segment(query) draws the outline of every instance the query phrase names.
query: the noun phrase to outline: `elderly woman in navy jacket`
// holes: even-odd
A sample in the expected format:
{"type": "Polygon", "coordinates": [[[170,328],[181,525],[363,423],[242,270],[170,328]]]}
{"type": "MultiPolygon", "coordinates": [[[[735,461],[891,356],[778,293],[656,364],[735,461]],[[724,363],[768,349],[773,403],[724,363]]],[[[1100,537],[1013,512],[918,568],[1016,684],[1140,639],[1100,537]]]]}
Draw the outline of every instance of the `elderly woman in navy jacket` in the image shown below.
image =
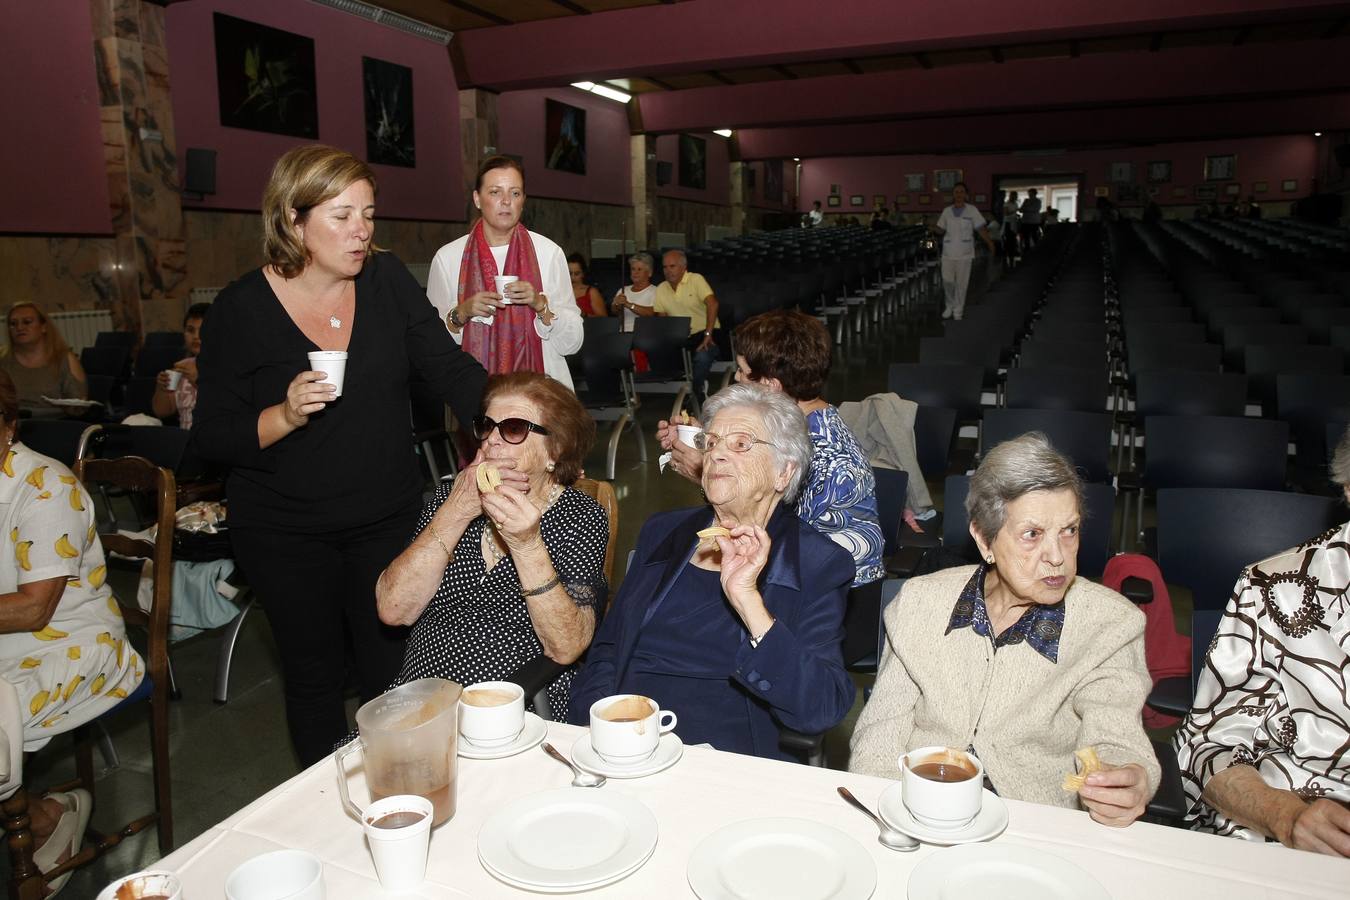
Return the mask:
{"type": "Polygon", "coordinates": [[[701,483],[711,506],[657,513],[643,526],[629,572],[572,688],[569,719],[586,725],[590,704],[607,695],[626,692],[650,696],[679,715],[678,731],[685,742],[707,742],[720,749],[773,758],[791,758],[778,747],[779,728],[820,734],[843,720],[855,693],[841,660],[842,619],[855,565],[848,553],[799,519],[787,504],[800,484],[813,452],[804,417],[793,401],[754,385],[734,385],[717,394],[705,406],[705,428],[696,441],[705,454],[701,483]],[[698,532],[715,525],[728,533],[700,539],[698,532]]]}

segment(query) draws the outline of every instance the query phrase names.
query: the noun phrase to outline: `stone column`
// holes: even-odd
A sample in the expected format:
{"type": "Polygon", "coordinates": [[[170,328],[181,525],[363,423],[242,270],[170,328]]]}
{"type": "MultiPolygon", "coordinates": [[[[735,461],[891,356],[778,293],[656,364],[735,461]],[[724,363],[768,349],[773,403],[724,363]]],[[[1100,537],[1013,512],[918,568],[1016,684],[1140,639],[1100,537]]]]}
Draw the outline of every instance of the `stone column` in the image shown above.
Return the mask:
{"type": "Polygon", "coordinates": [[[97,298],[99,306],[110,309],[117,330],[178,330],[186,292],[186,250],[165,40],[164,7],[142,0],[91,0],[93,49],[97,70],[111,220],[116,248],[109,296],[97,298]]]}
{"type": "Polygon", "coordinates": [[[729,164],[730,168],[730,210],[731,216],[730,226],[735,234],[746,234],[746,202],[748,193],[746,182],[750,169],[747,163],[734,161],[729,164]]]}
{"type": "MultiPolygon", "coordinates": [[[[641,133],[630,136],[630,163],[633,211],[633,226],[630,230],[629,236],[637,250],[646,249],[655,238],[657,232],[656,221],[657,206],[656,151],[656,138],[652,135],[641,133]]],[[[654,276],[659,276],[659,270],[654,276]]]]}
{"type": "Polygon", "coordinates": [[[480,89],[467,89],[459,91],[462,176],[466,198],[465,221],[472,222],[479,216],[472,199],[472,192],[476,183],[477,169],[484,159],[498,152],[498,94],[480,89]]]}

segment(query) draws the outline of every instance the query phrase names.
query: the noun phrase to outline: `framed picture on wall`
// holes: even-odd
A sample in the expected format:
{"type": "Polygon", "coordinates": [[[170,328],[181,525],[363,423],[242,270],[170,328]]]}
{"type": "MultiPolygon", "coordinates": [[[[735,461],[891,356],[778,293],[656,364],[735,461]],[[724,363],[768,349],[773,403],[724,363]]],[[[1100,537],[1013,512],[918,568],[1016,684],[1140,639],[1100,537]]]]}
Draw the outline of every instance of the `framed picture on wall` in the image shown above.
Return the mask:
{"type": "Polygon", "coordinates": [[[1241,192],[1241,183],[1230,183],[1225,186],[1224,191],[1227,196],[1238,196],[1241,192]]]}
{"type": "Polygon", "coordinates": [[[934,190],[944,193],[948,193],[952,191],[957,183],[961,181],[963,177],[963,169],[939,169],[934,171],[934,190]]]}
{"type": "Polygon", "coordinates": [[[368,162],[415,168],[415,136],[413,112],[413,97],[412,68],[369,57],[363,57],[364,108],[367,151],[368,162]]]}
{"type": "Polygon", "coordinates": [[[1194,189],[1194,195],[1195,199],[1200,200],[1211,201],[1217,199],[1217,188],[1213,185],[1197,185],[1194,189]]]}
{"type": "Polygon", "coordinates": [[[974,203],[981,204],[987,202],[987,195],[981,193],[979,194],[975,194],[974,199],[974,203]]]}
{"type": "Polygon", "coordinates": [[[1105,197],[1110,198],[1111,190],[1109,186],[1097,186],[1094,190],[1094,197],[1105,197]]]}
{"type": "Polygon", "coordinates": [[[835,193],[828,196],[827,199],[827,206],[832,207],[839,207],[841,204],[841,198],[839,194],[835,193]]]}
{"type": "Polygon", "coordinates": [[[909,202],[909,196],[906,194],[900,194],[896,195],[895,202],[900,205],[907,205],[909,202]]]}
{"type": "Polygon", "coordinates": [[[905,175],[906,190],[912,192],[922,192],[925,188],[925,173],[914,173],[905,175]]]}
{"type": "Polygon", "coordinates": [[[841,189],[839,184],[830,184],[830,195],[837,195],[841,194],[841,189]]]}
{"type": "Polygon", "coordinates": [[[546,168],[584,175],[586,171],[586,110],[550,99],[545,99],[544,156],[546,168]]]}
{"type": "Polygon", "coordinates": [[[213,16],[220,123],[225,126],[313,139],[318,137],[318,117],[314,43],[313,39],[216,12],[213,16]]]}
{"type": "Polygon", "coordinates": [[[858,194],[860,195],[850,195],[850,205],[856,207],[863,207],[865,200],[864,195],[858,194]]]}
{"type": "Polygon", "coordinates": [[[1268,192],[1268,183],[1265,181],[1255,181],[1252,188],[1253,193],[1264,193],[1268,192]]]}
{"type": "Polygon", "coordinates": [[[1147,180],[1151,183],[1164,183],[1172,181],[1172,162],[1163,160],[1165,161],[1152,161],[1147,163],[1147,180]]]}
{"type": "Polygon", "coordinates": [[[1109,166],[1108,176],[1110,181],[1117,184],[1133,182],[1135,177],[1134,172],[1134,165],[1129,162],[1112,162],[1109,166]]]}
{"type": "Polygon", "coordinates": [[[784,195],[783,160],[769,160],[764,163],[764,199],[771,203],[784,203],[784,195]]]}
{"type": "Polygon", "coordinates": [[[1283,192],[1296,192],[1298,188],[1298,183],[1296,179],[1287,179],[1282,181],[1281,188],[1283,192]]]}
{"type": "Polygon", "coordinates": [[[887,205],[887,195],[883,194],[874,194],[873,199],[873,203],[874,207],[878,207],[885,208],[887,205]]]}
{"type": "Polygon", "coordinates": [[[1161,189],[1155,185],[1149,185],[1147,188],[1147,196],[1151,198],[1157,198],[1161,193],[1161,189]]]}
{"type": "Polygon", "coordinates": [[[1179,186],[1173,188],[1172,195],[1175,198],[1184,198],[1187,196],[1188,188],[1179,186]]]}
{"type": "Polygon", "coordinates": [[[926,194],[921,194],[918,198],[918,203],[921,205],[926,205],[930,203],[930,195],[926,194]]]}
{"type": "Polygon", "coordinates": [[[1206,156],[1204,164],[1204,181],[1225,181],[1233,179],[1236,175],[1235,164],[1235,155],[1206,156]]]}
{"type": "Polygon", "coordinates": [[[697,189],[706,189],[707,184],[706,179],[707,157],[705,139],[681,133],[678,144],[678,178],[680,186],[697,189]]]}
{"type": "Polygon", "coordinates": [[[1144,195],[1141,185],[1133,182],[1117,184],[1117,198],[1119,202],[1129,203],[1140,202],[1144,195]]]}

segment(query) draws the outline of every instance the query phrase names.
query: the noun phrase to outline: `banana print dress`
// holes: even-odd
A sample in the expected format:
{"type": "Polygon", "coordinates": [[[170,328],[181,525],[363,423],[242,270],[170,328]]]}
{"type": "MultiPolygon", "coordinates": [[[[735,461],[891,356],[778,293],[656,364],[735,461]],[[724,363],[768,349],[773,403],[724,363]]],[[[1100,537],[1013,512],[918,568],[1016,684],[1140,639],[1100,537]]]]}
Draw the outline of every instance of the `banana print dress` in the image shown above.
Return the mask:
{"type": "Polygon", "coordinates": [[[93,502],[66,466],[15,442],[0,465],[0,594],[16,592],[19,585],[61,576],[69,580],[51,620],[41,631],[0,634],[0,677],[14,685],[20,701],[25,751],[40,749],[54,735],[66,732],[101,715],[133,692],[144,678],[145,666],[126,638],[122,616],[107,584],[103,549],[95,532],[93,502]]]}

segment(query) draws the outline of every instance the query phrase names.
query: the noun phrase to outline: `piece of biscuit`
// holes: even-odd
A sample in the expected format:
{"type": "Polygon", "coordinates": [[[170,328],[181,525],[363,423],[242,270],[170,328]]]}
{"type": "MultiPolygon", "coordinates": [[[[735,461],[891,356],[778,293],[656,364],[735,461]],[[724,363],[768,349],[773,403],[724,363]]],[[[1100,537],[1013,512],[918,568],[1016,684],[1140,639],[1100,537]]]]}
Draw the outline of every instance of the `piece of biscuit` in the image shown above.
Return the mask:
{"type": "Polygon", "coordinates": [[[481,463],[476,470],[476,480],[477,486],[481,493],[494,493],[502,483],[500,472],[496,467],[486,463],[481,463]]]}
{"type": "Polygon", "coordinates": [[[1094,748],[1088,747],[1073,751],[1081,770],[1076,774],[1065,774],[1062,785],[1063,790],[1076,793],[1085,785],[1087,776],[1103,770],[1104,767],[1094,748]]]}
{"type": "Polygon", "coordinates": [[[701,543],[715,544],[715,539],[720,536],[730,538],[731,534],[729,530],[720,526],[712,526],[696,532],[701,543]]]}

